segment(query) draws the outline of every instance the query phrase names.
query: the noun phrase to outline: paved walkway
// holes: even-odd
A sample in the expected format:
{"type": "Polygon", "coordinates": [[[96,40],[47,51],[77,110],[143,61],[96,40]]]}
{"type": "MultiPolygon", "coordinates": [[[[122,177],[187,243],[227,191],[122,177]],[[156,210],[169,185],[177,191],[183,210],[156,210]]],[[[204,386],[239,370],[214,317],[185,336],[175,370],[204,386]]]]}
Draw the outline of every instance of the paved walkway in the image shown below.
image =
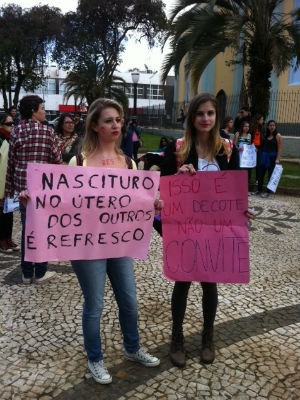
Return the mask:
{"type": "MultiPolygon", "coordinates": [[[[257,216],[250,226],[251,256],[251,281],[249,285],[219,285],[219,305],[216,323],[216,360],[212,365],[202,366],[199,362],[199,355],[201,323],[199,308],[201,289],[198,284],[192,284],[184,328],[188,353],[187,367],[181,370],[172,366],[168,358],[168,351],[170,328],[170,299],[172,284],[164,279],[161,272],[161,240],[154,231],[147,262],[136,262],[136,269],[140,314],[140,331],[142,344],[151,352],[161,358],[161,365],[157,368],[148,369],[124,360],[116,307],[110,287],[107,287],[106,305],[103,317],[103,339],[106,363],[113,376],[113,383],[106,386],[96,384],[87,373],[85,355],[83,351],[81,327],[81,315],[82,301],[79,287],[68,263],[51,264],[49,268],[58,271],[58,279],[42,286],[33,285],[25,286],[20,283],[19,254],[0,256],[0,399],[26,400],[40,399],[79,400],[107,399],[112,400],[165,399],[239,399],[300,400],[300,253],[299,248],[300,226],[300,198],[278,195],[268,199],[249,197],[250,206],[256,208],[257,216]]],[[[20,231],[18,218],[16,213],[15,236],[19,241],[20,231]]]]}

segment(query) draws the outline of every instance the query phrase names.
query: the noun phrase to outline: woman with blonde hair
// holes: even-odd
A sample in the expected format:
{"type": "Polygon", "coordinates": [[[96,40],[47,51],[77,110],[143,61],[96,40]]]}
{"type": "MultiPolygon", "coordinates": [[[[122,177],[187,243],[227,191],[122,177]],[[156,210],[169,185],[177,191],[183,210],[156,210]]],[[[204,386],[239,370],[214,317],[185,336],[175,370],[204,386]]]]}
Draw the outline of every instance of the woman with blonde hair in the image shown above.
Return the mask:
{"type": "MultiPolygon", "coordinates": [[[[169,151],[161,168],[162,175],[169,175],[177,172],[178,173],[196,174],[196,171],[218,171],[239,168],[238,152],[235,146],[228,162],[228,148],[225,140],[220,136],[219,131],[220,124],[219,117],[217,100],[212,94],[204,93],[195,96],[192,100],[189,107],[186,120],[186,127],[183,139],[177,145],[175,151],[169,151]]],[[[184,346],[183,324],[187,302],[188,293],[192,282],[182,282],[176,281],[174,285],[171,302],[172,322],[172,334],[169,354],[172,363],[179,367],[184,367],[186,362],[186,358],[184,346]]],[[[214,325],[218,302],[217,283],[201,282],[203,294],[202,300],[203,318],[202,347],[200,353],[200,361],[205,364],[212,363],[215,357],[215,351],[213,339],[214,325]]],[[[252,215],[246,211],[246,216],[251,219],[252,215]]]]}
{"type": "MultiPolygon", "coordinates": [[[[111,382],[112,378],[104,364],[100,333],[100,320],[104,305],[105,284],[107,275],[111,283],[119,310],[119,320],[122,333],[126,359],[137,362],[147,367],[154,367],[160,364],[159,359],[151,355],[140,347],[138,328],[138,315],[133,260],[129,257],[119,257],[103,259],[100,252],[98,260],[80,260],[72,261],[72,267],[76,274],[83,293],[84,301],[82,320],[84,344],[88,359],[88,367],[93,377],[98,383],[107,384],[111,382]]],[[[90,106],[86,120],[85,131],[81,154],[71,159],[70,165],[79,165],[91,167],[131,169],[137,169],[134,161],[120,151],[121,131],[124,120],[123,110],[120,104],[110,99],[97,99],[90,106]]],[[[161,208],[161,203],[157,200],[153,207],[158,210],[161,208]]]]}

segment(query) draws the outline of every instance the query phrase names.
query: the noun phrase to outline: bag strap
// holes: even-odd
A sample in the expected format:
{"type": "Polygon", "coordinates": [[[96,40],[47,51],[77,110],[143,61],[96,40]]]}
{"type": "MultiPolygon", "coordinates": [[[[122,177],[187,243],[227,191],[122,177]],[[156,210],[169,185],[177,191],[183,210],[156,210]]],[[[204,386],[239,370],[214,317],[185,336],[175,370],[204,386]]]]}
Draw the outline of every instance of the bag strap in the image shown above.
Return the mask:
{"type": "Polygon", "coordinates": [[[83,157],[81,152],[77,154],[76,155],[76,162],[77,166],[82,166],[83,164],[83,157]]]}
{"type": "Polygon", "coordinates": [[[133,165],[132,160],[129,156],[125,155],[125,158],[126,164],[128,168],[129,169],[133,169],[133,165]]]}

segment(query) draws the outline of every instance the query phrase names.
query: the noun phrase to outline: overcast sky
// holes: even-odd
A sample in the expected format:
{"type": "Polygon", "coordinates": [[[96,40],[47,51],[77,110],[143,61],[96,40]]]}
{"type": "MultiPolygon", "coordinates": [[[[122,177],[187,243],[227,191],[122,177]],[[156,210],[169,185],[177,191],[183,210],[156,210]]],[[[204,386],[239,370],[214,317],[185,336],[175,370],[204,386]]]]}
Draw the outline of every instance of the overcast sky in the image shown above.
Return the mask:
{"type": "MultiPolygon", "coordinates": [[[[165,54],[167,53],[168,49],[162,53],[160,48],[149,49],[146,41],[144,41],[140,44],[133,39],[130,39],[126,44],[126,50],[122,55],[123,62],[118,69],[122,72],[132,68],[138,68],[144,71],[146,63],[148,68],[154,71],[159,70],[165,54]]],[[[41,3],[41,5],[47,4],[47,5],[60,8],[63,13],[70,11],[75,11],[79,0],[0,0],[0,6],[6,5],[12,3],[19,5],[23,8],[30,8],[41,3]]],[[[166,5],[166,12],[170,9],[175,2],[175,0],[163,0],[166,5]]]]}

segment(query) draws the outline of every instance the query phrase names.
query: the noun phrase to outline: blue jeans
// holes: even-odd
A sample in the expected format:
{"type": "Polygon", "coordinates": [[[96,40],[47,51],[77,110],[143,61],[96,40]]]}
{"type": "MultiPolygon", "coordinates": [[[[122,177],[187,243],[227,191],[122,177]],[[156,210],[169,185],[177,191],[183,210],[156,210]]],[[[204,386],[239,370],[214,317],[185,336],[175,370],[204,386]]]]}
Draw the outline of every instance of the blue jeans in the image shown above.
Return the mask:
{"type": "Polygon", "coordinates": [[[26,213],[26,207],[24,207],[21,203],[20,206],[20,210],[22,227],[21,248],[21,266],[22,272],[25,278],[32,278],[35,273],[35,278],[39,279],[40,278],[44,276],[47,270],[47,262],[39,263],[35,263],[27,261],[24,260],[25,250],[25,235],[26,213]]]}
{"type": "Polygon", "coordinates": [[[119,309],[119,320],[123,337],[123,341],[126,351],[132,353],[139,350],[138,317],[137,303],[134,272],[132,259],[127,257],[122,258],[91,260],[80,260],[72,261],[72,267],[76,274],[84,296],[84,304],[82,318],[83,333],[85,350],[90,361],[95,362],[102,360],[103,356],[101,344],[100,329],[100,321],[104,305],[104,298],[106,275],[107,274],[110,280],[119,309]]]}

